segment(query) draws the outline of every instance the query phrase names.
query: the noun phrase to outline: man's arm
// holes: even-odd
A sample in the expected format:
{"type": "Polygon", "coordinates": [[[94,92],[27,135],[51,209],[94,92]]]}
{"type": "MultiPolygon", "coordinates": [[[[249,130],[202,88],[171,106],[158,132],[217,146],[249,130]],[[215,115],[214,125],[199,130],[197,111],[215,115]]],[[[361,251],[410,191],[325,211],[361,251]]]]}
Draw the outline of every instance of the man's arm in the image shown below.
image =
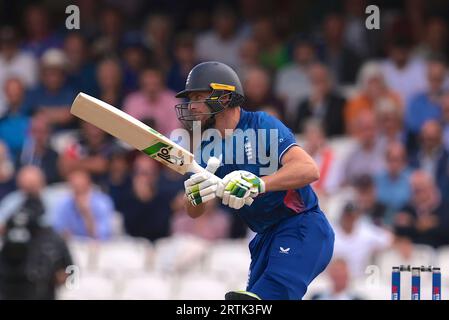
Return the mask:
{"type": "Polygon", "coordinates": [[[293,146],[284,154],[281,160],[282,167],[272,175],[262,177],[261,179],[265,182],[265,192],[295,189],[303,187],[319,179],[320,175],[319,170],[315,162],[310,155],[309,155],[301,148],[297,146],[293,146]]]}

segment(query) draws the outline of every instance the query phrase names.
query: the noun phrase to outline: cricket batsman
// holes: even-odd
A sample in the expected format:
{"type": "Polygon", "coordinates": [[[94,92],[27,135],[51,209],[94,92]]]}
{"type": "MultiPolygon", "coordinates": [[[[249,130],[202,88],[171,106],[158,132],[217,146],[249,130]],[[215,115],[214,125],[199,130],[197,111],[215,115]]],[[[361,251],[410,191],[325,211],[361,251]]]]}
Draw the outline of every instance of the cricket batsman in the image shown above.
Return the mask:
{"type": "Polygon", "coordinates": [[[187,213],[193,218],[201,216],[204,211],[204,203],[218,197],[223,204],[235,210],[245,222],[256,234],[249,245],[251,257],[250,273],[246,291],[234,291],[226,294],[225,299],[230,300],[276,299],[289,300],[302,299],[310,282],[325,269],[332,257],[334,244],[334,233],[325,215],[320,209],[317,196],[309,184],[319,179],[319,171],[313,159],[298,145],[292,132],[279,120],[263,112],[247,112],[241,108],[244,102],[244,92],[237,74],[228,66],[219,62],[204,62],[195,66],[189,73],[184,90],[175,96],[188,100],[175,106],[178,118],[187,128],[192,129],[194,123],[201,123],[201,130],[216,129],[223,139],[219,140],[201,141],[201,148],[206,147],[209,143],[222,144],[221,148],[215,148],[210,150],[222,150],[222,154],[211,154],[211,159],[220,158],[222,163],[219,167],[211,165],[210,160],[201,159],[201,165],[207,169],[206,173],[193,174],[185,183],[187,213]],[[246,142],[244,148],[233,145],[232,154],[224,154],[231,149],[225,147],[239,129],[261,131],[268,133],[277,133],[276,140],[269,139],[246,142]],[[269,174],[260,174],[267,165],[259,156],[258,148],[263,148],[267,155],[277,154],[276,158],[270,157],[275,163],[275,170],[269,174]],[[244,205],[248,196],[254,200],[251,205],[244,205]]]}

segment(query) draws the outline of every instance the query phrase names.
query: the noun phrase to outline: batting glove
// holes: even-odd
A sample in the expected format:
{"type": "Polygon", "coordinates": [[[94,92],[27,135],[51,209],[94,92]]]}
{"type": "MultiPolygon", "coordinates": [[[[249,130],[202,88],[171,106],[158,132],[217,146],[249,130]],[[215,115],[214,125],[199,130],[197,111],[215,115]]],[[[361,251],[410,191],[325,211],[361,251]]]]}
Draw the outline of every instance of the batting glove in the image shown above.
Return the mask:
{"type": "Polygon", "coordinates": [[[211,157],[207,164],[206,171],[194,174],[188,179],[184,183],[186,196],[192,205],[196,206],[200,204],[211,200],[215,198],[218,185],[221,181],[221,180],[212,174],[218,169],[217,160],[219,165],[220,162],[217,158],[211,157]]]}
{"type": "Polygon", "coordinates": [[[265,185],[264,181],[255,175],[247,171],[239,170],[230,173],[223,178],[222,183],[218,183],[217,196],[222,198],[222,203],[234,209],[240,209],[245,203],[247,197],[254,198],[265,191],[265,185]]]}

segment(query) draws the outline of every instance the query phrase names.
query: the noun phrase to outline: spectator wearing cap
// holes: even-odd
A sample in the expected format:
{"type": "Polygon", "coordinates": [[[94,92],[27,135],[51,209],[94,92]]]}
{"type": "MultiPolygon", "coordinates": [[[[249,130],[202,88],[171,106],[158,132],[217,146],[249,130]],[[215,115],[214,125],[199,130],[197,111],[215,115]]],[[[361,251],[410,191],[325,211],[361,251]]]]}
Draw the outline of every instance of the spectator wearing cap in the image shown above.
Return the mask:
{"type": "Polygon", "coordinates": [[[0,112],[3,111],[5,97],[3,88],[7,79],[12,78],[16,78],[21,80],[25,87],[29,88],[36,85],[38,76],[38,71],[36,59],[30,54],[20,50],[17,32],[13,27],[2,27],[0,30],[0,112]]]}
{"type": "Polygon", "coordinates": [[[304,129],[304,125],[310,118],[321,122],[327,138],[343,135],[346,129],[345,126],[344,112],[345,98],[336,92],[332,78],[327,67],[323,64],[315,63],[310,66],[308,75],[311,85],[311,91],[310,95],[301,101],[297,107],[296,114],[296,118],[292,126],[294,133],[302,133],[304,129]]]}
{"type": "Polygon", "coordinates": [[[369,175],[362,175],[355,178],[352,184],[354,191],[354,201],[357,205],[363,216],[371,221],[374,225],[382,227],[384,225],[384,221],[386,210],[386,206],[378,201],[375,185],[373,178],[369,175]]]}
{"type": "Polygon", "coordinates": [[[60,199],[56,205],[52,214],[52,224],[56,231],[57,231],[66,238],[74,237],[84,237],[101,240],[108,240],[112,234],[112,221],[114,213],[114,209],[113,202],[109,196],[99,190],[93,185],[89,174],[85,171],[73,171],[68,177],[68,181],[70,188],[70,193],[66,196],[60,199]]]}
{"type": "Polygon", "coordinates": [[[371,111],[362,111],[353,123],[353,130],[356,143],[353,149],[346,157],[344,161],[342,173],[343,175],[343,184],[347,184],[354,180],[355,177],[365,174],[373,176],[384,170],[384,152],[383,147],[378,140],[378,129],[375,116],[371,111]]]}
{"type": "Polygon", "coordinates": [[[106,193],[110,195],[114,203],[116,210],[121,213],[125,210],[128,203],[128,196],[129,190],[132,190],[132,178],[130,164],[131,153],[118,145],[115,149],[114,147],[109,157],[108,170],[104,179],[100,183],[106,193]]]}
{"type": "Polygon", "coordinates": [[[197,64],[198,60],[195,50],[194,45],[194,37],[190,34],[185,33],[177,36],[175,40],[174,49],[174,61],[168,73],[167,78],[167,87],[175,92],[179,92],[184,90],[186,81],[188,74],[193,67],[197,64]]]}
{"type": "Polygon", "coordinates": [[[22,23],[26,35],[23,46],[24,50],[33,54],[36,58],[40,58],[45,52],[51,48],[60,48],[62,45],[62,41],[61,37],[51,30],[50,27],[51,20],[48,11],[44,6],[36,4],[37,5],[29,5],[25,10],[22,23]]]}
{"type": "Polygon", "coordinates": [[[334,257],[327,268],[326,271],[331,283],[331,286],[330,290],[315,293],[311,298],[311,300],[360,300],[364,298],[351,291],[351,276],[348,264],[344,258],[334,257]]]}
{"type": "Polygon", "coordinates": [[[406,138],[404,130],[403,117],[403,110],[395,105],[392,100],[382,102],[376,110],[377,123],[379,130],[379,135],[378,139],[383,147],[384,151],[389,144],[397,142],[405,144],[406,138]]]}
{"type": "Polygon", "coordinates": [[[229,7],[220,5],[213,11],[212,21],[213,29],[199,35],[197,38],[195,46],[196,55],[200,61],[218,61],[226,64],[234,68],[238,67],[239,63],[239,49],[243,39],[238,33],[237,26],[237,20],[235,12],[229,7]]]}
{"type": "Polygon", "coordinates": [[[50,143],[51,127],[47,119],[41,115],[36,115],[31,119],[30,124],[29,131],[26,137],[22,151],[20,155],[19,164],[21,167],[31,165],[35,166],[41,169],[45,177],[48,184],[61,182],[61,178],[58,166],[59,155],[50,143]]]}
{"type": "Polygon", "coordinates": [[[371,223],[368,219],[364,218],[361,209],[352,203],[348,203],[344,208],[337,225],[334,226],[335,236],[335,240],[334,255],[343,258],[347,261],[350,271],[351,277],[358,278],[365,275],[365,269],[370,263],[371,259],[375,253],[389,248],[393,242],[393,237],[389,232],[371,223]]]}
{"type": "Polygon", "coordinates": [[[130,94],[125,98],[124,105],[124,111],[134,117],[140,120],[145,120],[152,119],[155,124],[156,130],[169,137],[172,131],[180,126],[173,106],[180,102],[175,97],[175,93],[165,87],[164,73],[158,68],[147,68],[142,71],[140,78],[140,90],[130,94]]]}
{"type": "Polygon", "coordinates": [[[243,86],[245,94],[245,98],[244,109],[251,111],[259,111],[265,108],[269,107],[276,110],[283,120],[285,111],[283,102],[274,95],[271,89],[270,77],[267,71],[260,67],[256,67],[247,71],[243,79],[243,86]]]}
{"type": "Polygon", "coordinates": [[[442,140],[442,128],[438,121],[434,120],[428,120],[423,126],[421,130],[418,151],[410,156],[410,164],[412,168],[419,168],[427,172],[430,176],[434,178],[440,191],[444,195],[449,194],[449,152],[444,147],[442,140]]]}
{"type": "Polygon", "coordinates": [[[437,120],[441,118],[442,114],[441,102],[444,89],[444,83],[447,76],[447,69],[445,63],[439,60],[432,60],[427,65],[427,79],[428,85],[426,91],[420,92],[413,96],[407,106],[405,112],[405,127],[407,134],[407,146],[409,151],[415,151],[417,144],[417,138],[422,127],[427,120],[437,120]]]}
{"type": "Polygon", "coordinates": [[[124,92],[123,81],[123,74],[121,66],[119,60],[112,58],[105,58],[98,63],[96,71],[96,77],[98,85],[98,98],[103,101],[107,102],[107,103],[120,109],[123,107],[124,92]]]}
{"type": "Polygon", "coordinates": [[[412,195],[409,203],[398,212],[395,217],[395,232],[410,239],[417,244],[424,244],[436,247],[449,244],[449,237],[447,231],[449,227],[449,207],[444,195],[438,189],[432,176],[421,170],[414,171],[410,178],[411,189],[412,195]]]}
{"type": "Polygon", "coordinates": [[[25,95],[25,89],[20,79],[16,78],[9,78],[4,85],[7,105],[7,111],[0,119],[0,139],[7,145],[14,163],[17,163],[19,157],[29,128],[29,117],[23,114],[25,95]]]}
{"type": "Polygon", "coordinates": [[[365,110],[376,112],[387,104],[398,110],[398,112],[402,111],[403,105],[399,95],[389,89],[385,81],[380,65],[375,62],[367,62],[361,69],[359,75],[358,84],[359,92],[353,98],[349,99],[345,107],[344,113],[345,115],[345,122],[349,127],[349,134],[353,122],[355,121],[359,113],[365,110]]]}
{"type": "Polygon", "coordinates": [[[58,161],[60,171],[63,176],[66,177],[73,171],[85,171],[90,175],[91,175],[96,184],[102,181],[107,173],[108,168],[107,166],[109,157],[117,145],[115,141],[106,132],[87,122],[82,122],[81,129],[76,138],[73,142],[69,144],[62,154],[58,161]]]}
{"type": "Polygon", "coordinates": [[[378,201],[386,206],[385,216],[382,222],[386,225],[391,226],[394,221],[394,214],[400,209],[408,203],[411,193],[409,181],[411,171],[407,165],[407,155],[404,145],[399,142],[393,142],[386,147],[385,158],[386,168],[377,175],[375,177],[375,184],[377,197],[378,201]]]}
{"type": "Polygon", "coordinates": [[[411,98],[416,94],[423,91],[426,87],[426,83],[425,76],[426,72],[425,63],[420,59],[412,57],[411,53],[412,43],[407,37],[401,36],[396,36],[387,46],[388,57],[382,62],[382,70],[387,86],[399,94],[399,95],[405,106],[409,103],[411,98]]]}
{"type": "Polygon", "coordinates": [[[95,66],[91,61],[90,48],[87,43],[87,39],[80,33],[71,32],[65,37],[63,49],[67,59],[67,84],[75,90],[75,92],[83,92],[94,96],[96,93],[97,84],[95,80],[95,66]]]}
{"type": "Polygon", "coordinates": [[[39,113],[46,117],[49,122],[54,125],[56,129],[69,128],[72,124],[73,118],[70,113],[70,107],[75,97],[75,92],[66,83],[66,76],[67,58],[63,51],[58,49],[48,49],[43,55],[41,59],[41,68],[40,73],[42,83],[29,93],[30,104],[27,114],[34,114],[39,113]]]}
{"type": "Polygon", "coordinates": [[[311,94],[311,85],[309,75],[309,68],[317,59],[314,45],[309,39],[298,39],[293,46],[293,62],[278,71],[274,83],[274,90],[277,96],[282,98],[285,102],[286,106],[286,110],[288,118],[295,115],[299,102],[311,94]]]}

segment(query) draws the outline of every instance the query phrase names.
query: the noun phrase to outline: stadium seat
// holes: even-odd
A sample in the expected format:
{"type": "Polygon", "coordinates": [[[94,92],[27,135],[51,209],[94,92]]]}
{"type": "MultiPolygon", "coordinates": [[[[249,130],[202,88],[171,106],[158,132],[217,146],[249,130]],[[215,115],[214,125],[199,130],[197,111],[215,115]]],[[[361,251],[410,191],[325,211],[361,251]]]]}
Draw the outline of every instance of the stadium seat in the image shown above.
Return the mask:
{"type": "Polygon", "coordinates": [[[67,243],[69,250],[72,256],[73,263],[77,266],[83,271],[92,270],[95,268],[95,259],[97,255],[97,246],[96,241],[84,238],[77,237],[69,240],[67,243]]]}
{"type": "Polygon", "coordinates": [[[329,279],[326,274],[320,274],[319,276],[312,281],[308,288],[306,293],[303,297],[303,300],[309,300],[316,294],[321,292],[325,292],[329,290],[330,290],[331,286],[329,279]]]}
{"type": "Polygon", "coordinates": [[[165,300],[170,299],[172,290],[171,289],[171,284],[169,279],[165,278],[158,274],[143,274],[138,276],[127,278],[123,280],[122,293],[119,295],[120,299],[133,300],[165,300]]]}
{"type": "Polygon", "coordinates": [[[203,264],[204,258],[210,245],[209,242],[194,236],[186,235],[181,235],[160,239],[155,243],[154,260],[154,270],[161,273],[176,274],[199,271],[203,269],[203,264]]]}
{"type": "Polygon", "coordinates": [[[247,280],[250,263],[250,253],[247,244],[242,241],[230,241],[212,245],[210,249],[206,262],[206,269],[209,273],[218,277],[221,279],[228,279],[229,282],[238,285],[241,283],[241,279],[246,278],[247,280]]]}
{"type": "MultiPolygon", "coordinates": [[[[61,287],[58,291],[57,298],[61,300],[97,300],[116,299],[115,291],[115,284],[112,279],[103,275],[95,273],[89,273],[81,272],[79,278],[74,280],[71,288],[68,284],[61,287]]],[[[68,280],[67,283],[72,283],[68,280]]]]}
{"type": "Polygon", "coordinates": [[[172,299],[189,300],[223,300],[225,293],[232,289],[223,282],[219,280],[215,277],[207,276],[203,274],[197,274],[195,275],[189,274],[179,280],[179,282],[172,299]]]}
{"type": "Polygon", "coordinates": [[[138,239],[127,237],[122,238],[118,238],[111,241],[99,243],[97,262],[97,271],[107,274],[118,277],[125,273],[140,273],[149,270],[149,261],[152,249],[152,248],[148,241],[144,239],[138,239]]]}

